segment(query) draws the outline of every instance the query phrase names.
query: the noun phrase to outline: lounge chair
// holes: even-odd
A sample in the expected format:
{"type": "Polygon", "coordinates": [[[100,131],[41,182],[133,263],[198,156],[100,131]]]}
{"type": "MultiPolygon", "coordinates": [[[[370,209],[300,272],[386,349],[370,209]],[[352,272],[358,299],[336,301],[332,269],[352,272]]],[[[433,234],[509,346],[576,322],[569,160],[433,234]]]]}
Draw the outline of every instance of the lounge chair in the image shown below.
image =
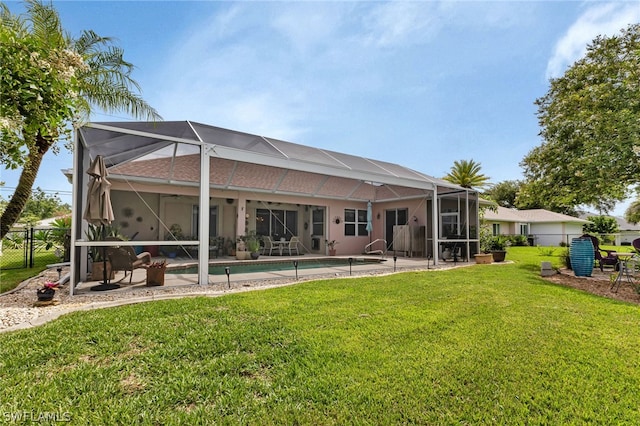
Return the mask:
{"type": "Polygon", "coordinates": [[[142,268],[146,269],[148,265],[150,265],[152,260],[150,252],[144,252],[137,255],[136,254],[132,247],[126,246],[122,246],[118,247],[107,247],[107,257],[111,264],[112,270],[117,271],[124,271],[125,274],[124,279],[127,275],[127,272],[131,272],[129,283],[131,283],[134,269],[142,268]]]}
{"type": "Polygon", "coordinates": [[[616,271],[618,270],[619,266],[619,260],[615,250],[607,250],[599,248],[599,239],[595,236],[585,234],[580,237],[583,238],[587,238],[591,239],[594,249],[594,259],[598,264],[601,271],[604,271],[604,266],[606,265],[613,266],[616,271]],[[603,251],[605,254],[603,257],[603,251]]]}

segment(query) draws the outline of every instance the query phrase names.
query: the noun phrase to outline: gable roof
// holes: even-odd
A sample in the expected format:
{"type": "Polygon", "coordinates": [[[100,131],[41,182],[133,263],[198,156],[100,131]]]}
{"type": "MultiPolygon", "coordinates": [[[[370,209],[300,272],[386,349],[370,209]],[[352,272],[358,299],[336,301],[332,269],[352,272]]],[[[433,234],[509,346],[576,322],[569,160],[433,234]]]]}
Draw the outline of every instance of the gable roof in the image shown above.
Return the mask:
{"type": "Polygon", "coordinates": [[[567,223],[571,222],[576,223],[589,223],[589,221],[571,216],[542,209],[516,210],[498,206],[496,212],[489,210],[486,211],[484,216],[485,220],[495,222],[535,223],[552,223],[556,222],[563,223],[567,223]]]}
{"type": "Polygon", "coordinates": [[[165,122],[111,122],[89,123],[79,129],[79,141],[92,159],[102,154],[109,169],[111,179],[143,180],[149,182],[195,185],[200,181],[200,150],[206,151],[210,159],[210,188],[250,190],[284,194],[304,194],[320,197],[378,201],[425,196],[436,188],[439,194],[465,192],[476,193],[459,186],[397,164],[297,144],[267,137],[249,134],[189,121],[169,121],[165,122]]]}
{"type": "MultiPolygon", "coordinates": [[[[640,223],[632,224],[626,221],[623,217],[617,216],[613,216],[607,215],[608,217],[612,217],[617,223],[620,231],[640,231],[640,223]]],[[[585,219],[591,216],[601,216],[596,213],[586,212],[580,213],[580,217],[585,219]]]]}

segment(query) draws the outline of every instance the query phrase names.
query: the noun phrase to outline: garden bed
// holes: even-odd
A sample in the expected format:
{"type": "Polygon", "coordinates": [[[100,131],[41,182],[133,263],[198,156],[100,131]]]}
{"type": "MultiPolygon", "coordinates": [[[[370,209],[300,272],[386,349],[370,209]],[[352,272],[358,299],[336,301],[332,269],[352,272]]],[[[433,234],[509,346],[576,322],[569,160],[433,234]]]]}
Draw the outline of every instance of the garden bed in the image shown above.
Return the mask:
{"type": "MultiPolygon", "coordinates": [[[[568,269],[561,269],[559,273],[546,278],[548,281],[574,288],[604,297],[632,303],[640,305],[640,296],[633,285],[624,278],[616,293],[611,290],[611,276],[614,272],[609,269],[601,272],[595,268],[591,277],[576,277],[573,271],[568,269]]],[[[640,279],[637,275],[634,280],[635,287],[640,285],[640,279]]]]}

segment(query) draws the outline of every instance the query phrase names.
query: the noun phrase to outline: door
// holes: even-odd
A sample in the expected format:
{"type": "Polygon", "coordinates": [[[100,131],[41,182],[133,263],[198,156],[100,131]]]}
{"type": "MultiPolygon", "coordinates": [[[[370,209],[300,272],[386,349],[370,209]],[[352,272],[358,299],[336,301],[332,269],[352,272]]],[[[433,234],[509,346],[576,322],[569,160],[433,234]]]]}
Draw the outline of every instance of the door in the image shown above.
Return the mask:
{"type": "Polygon", "coordinates": [[[393,245],[394,236],[393,233],[393,227],[396,225],[404,225],[408,224],[408,209],[393,209],[389,210],[385,210],[385,238],[387,242],[387,250],[394,250],[393,245]]]}
{"type": "Polygon", "coordinates": [[[321,247],[321,241],[325,235],[325,212],[324,208],[313,208],[312,211],[312,215],[311,219],[312,221],[311,242],[312,250],[319,251],[321,247]]]}

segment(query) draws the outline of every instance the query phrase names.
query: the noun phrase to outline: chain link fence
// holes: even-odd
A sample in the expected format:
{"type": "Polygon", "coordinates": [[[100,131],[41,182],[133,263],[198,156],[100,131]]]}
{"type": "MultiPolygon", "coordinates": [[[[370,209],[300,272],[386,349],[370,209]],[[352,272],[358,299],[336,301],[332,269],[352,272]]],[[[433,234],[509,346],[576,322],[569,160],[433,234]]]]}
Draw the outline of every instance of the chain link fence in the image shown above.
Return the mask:
{"type": "MultiPolygon", "coordinates": [[[[554,247],[561,246],[571,246],[572,239],[581,237],[585,233],[575,234],[568,233],[570,234],[532,234],[527,236],[528,245],[533,246],[550,246],[554,247]]],[[[631,242],[635,239],[640,237],[640,232],[636,234],[596,234],[599,240],[601,245],[614,246],[631,246],[631,242]]]]}
{"type": "Polygon", "coordinates": [[[55,255],[52,259],[58,259],[59,262],[68,262],[70,254],[70,236],[71,230],[67,228],[38,228],[32,227],[30,228],[10,230],[0,244],[0,269],[14,269],[33,268],[36,256],[44,252],[55,255]]]}

